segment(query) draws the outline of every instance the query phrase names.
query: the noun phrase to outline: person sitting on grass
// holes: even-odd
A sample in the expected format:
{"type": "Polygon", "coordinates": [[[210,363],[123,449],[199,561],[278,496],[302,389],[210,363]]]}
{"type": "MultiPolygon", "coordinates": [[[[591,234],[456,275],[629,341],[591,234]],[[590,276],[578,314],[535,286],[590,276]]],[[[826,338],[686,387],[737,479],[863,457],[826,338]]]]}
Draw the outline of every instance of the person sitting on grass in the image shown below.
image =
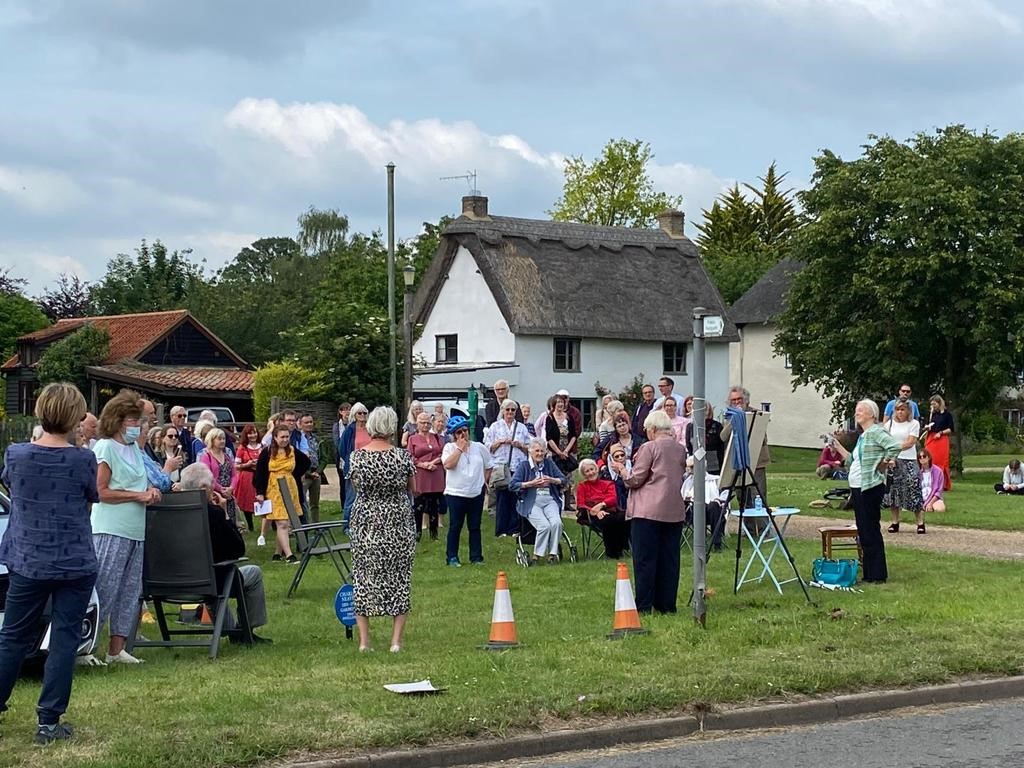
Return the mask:
{"type": "Polygon", "coordinates": [[[1014,459],[1004,468],[1002,482],[995,484],[994,489],[998,494],[1024,495],[1024,470],[1022,470],[1021,463],[1019,459],[1014,459]]]}
{"type": "Polygon", "coordinates": [[[822,479],[846,479],[843,469],[844,463],[842,456],[833,446],[830,440],[824,447],[819,457],[816,472],[817,476],[822,479]],[[837,478],[837,473],[844,475],[837,478]]]}
{"type": "MultiPolygon", "coordinates": [[[[923,501],[922,508],[924,512],[942,512],[946,510],[943,498],[944,474],[941,468],[933,465],[930,453],[926,450],[922,450],[918,456],[918,463],[920,470],[921,494],[923,501]]],[[[923,523],[923,514],[921,522],[923,523]]]]}
{"type": "MultiPolygon", "coordinates": [[[[230,520],[224,498],[216,492],[213,475],[209,468],[202,463],[195,463],[182,470],[180,486],[181,490],[202,490],[206,496],[210,538],[214,563],[241,559],[245,554],[245,543],[235,523],[230,520]]],[[[241,595],[239,599],[243,600],[250,631],[268,623],[262,569],[256,565],[237,565],[241,581],[241,595]]],[[[247,643],[246,632],[236,622],[230,611],[225,616],[224,631],[231,641],[247,643]]],[[[258,636],[252,632],[252,643],[272,643],[270,639],[258,636]]],[[[208,610],[212,613],[216,606],[207,605],[208,610]]]]}

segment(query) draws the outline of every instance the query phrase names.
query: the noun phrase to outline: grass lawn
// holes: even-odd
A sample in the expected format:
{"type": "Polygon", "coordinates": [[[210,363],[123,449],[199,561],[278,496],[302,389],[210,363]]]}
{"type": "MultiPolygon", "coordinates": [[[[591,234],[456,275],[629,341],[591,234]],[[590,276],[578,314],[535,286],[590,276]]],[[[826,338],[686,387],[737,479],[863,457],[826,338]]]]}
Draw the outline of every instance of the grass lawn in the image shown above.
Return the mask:
{"type": "MultiPolygon", "coordinates": [[[[646,619],[651,635],[614,642],[604,639],[612,620],[615,565],[605,561],[521,569],[513,563],[513,541],[485,536],[486,567],[445,568],[442,542],[422,542],[414,572],[414,609],[402,654],[386,653],[390,621],[372,621],[376,652],[360,655],[332,614],[337,577],[327,562],[312,566],[296,598],[284,599],[292,566],[268,563],[270,549],[250,547],[250,555],[265,568],[271,622],[262,631],[276,643],[249,651],[225,643],[220,660],[210,663],[201,649],[151,649],[139,652],[148,662],[139,668],[79,670],[69,717],[81,734],[75,744],[41,749],[31,746],[37,678],[18,685],[2,728],[0,766],[221,766],[249,764],[290,753],[361,750],[370,747],[499,735],[540,726],[563,726],[570,719],[667,712],[698,702],[740,702],[785,696],[949,680],[964,675],[1021,674],[1020,638],[1024,628],[1019,602],[1024,566],[895,548],[889,551],[891,582],[859,594],[811,593],[819,605],[810,607],[795,584],[782,596],[758,584],[731,595],[733,556],[714,556],[709,565],[710,582],[719,592],[710,602],[707,629],[698,629],[681,599],[679,615],[646,619]],[[507,570],[522,648],[500,654],[476,650],[488,634],[495,573],[507,570]],[[450,690],[434,698],[403,697],[383,691],[382,684],[427,678],[450,690]],[[830,620],[829,611],[839,605],[847,612],[841,620],[830,620]]],[[[791,545],[805,577],[818,548],[817,542],[792,540],[791,545]]],[[[689,556],[683,555],[684,584],[689,584],[689,556]]]]}

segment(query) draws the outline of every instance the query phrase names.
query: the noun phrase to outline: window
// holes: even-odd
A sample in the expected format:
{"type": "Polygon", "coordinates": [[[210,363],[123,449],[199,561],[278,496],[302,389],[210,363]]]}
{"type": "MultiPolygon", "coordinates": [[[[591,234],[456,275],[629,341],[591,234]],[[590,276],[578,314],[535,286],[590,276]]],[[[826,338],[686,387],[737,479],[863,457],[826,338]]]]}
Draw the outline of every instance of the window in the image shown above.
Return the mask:
{"type": "Polygon", "coordinates": [[[585,431],[595,431],[597,426],[595,423],[596,415],[596,401],[592,398],[570,398],[570,404],[574,406],[581,411],[582,417],[582,429],[585,431]]]}
{"type": "Polygon", "coordinates": [[[20,414],[28,416],[33,414],[36,400],[37,383],[32,380],[18,382],[18,409],[20,414]]]}
{"type": "Polygon", "coordinates": [[[676,342],[665,342],[663,345],[663,373],[668,374],[686,374],[686,360],[687,344],[676,342]]]}
{"type": "Polygon", "coordinates": [[[785,369],[792,369],[792,363],[790,355],[788,353],[784,355],[784,365],[785,369]]]}
{"type": "Polygon", "coordinates": [[[553,370],[557,372],[580,372],[580,352],[581,340],[578,338],[555,338],[553,346],[554,357],[553,366],[553,370]]]}
{"type": "Polygon", "coordinates": [[[436,352],[435,363],[456,363],[458,360],[458,338],[457,334],[450,334],[448,335],[439,335],[435,336],[436,344],[436,352]]]}

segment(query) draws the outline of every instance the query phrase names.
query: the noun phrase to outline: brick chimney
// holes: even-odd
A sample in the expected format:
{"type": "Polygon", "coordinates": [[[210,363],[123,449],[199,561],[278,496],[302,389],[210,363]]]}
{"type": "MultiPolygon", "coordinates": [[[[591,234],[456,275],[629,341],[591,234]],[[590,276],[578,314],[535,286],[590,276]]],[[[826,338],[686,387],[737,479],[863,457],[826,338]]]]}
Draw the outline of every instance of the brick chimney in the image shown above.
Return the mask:
{"type": "Polygon", "coordinates": [[[462,215],[472,219],[486,220],[490,218],[488,214],[488,197],[474,194],[462,197],[462,215]]]}
{"type": "Polygon", "coordinates": [[[658,214],[657,218],[659,223],[660,229],[674,239],[680,239],[684,238],[684,212],[677,210],[669,209],[658,214]]]}

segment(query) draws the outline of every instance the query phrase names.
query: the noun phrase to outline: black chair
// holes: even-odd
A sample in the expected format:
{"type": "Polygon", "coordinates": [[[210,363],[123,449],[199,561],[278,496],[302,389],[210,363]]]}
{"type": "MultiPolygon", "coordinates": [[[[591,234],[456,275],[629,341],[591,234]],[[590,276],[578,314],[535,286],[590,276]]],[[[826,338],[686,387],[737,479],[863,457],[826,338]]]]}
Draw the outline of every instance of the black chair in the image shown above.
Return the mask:
{"type": "Polygon", "coordinates": [[[343,521],[329,521],[317,523],[302,524],[292,499],[286,478],[278,478],[278,485],[295,539],[296,549],[301,553],[301,560],[287,594],[289,599],[297,589],[305,572],[311,557],[329,556],[344,583],[351,575],[351,570],[344,557],[344,552],[352,550],[350,543],[336,541],[335,532],[343,532],[345,524],[343,521]]]}
{"type": "Polygon", "coordinates": [[[211,660],[217,657],[230,597],[237,599],[238,615],[237,631],[241,633],[242,643],[254,643],[243,596],[242,581],[236,560],[214,563],[209,526],[206,492],[197,490],[165,494],[160,503],[147,507],[142,600],[152,602],[162,640],[137,640],[138,618],[130,633],[126,648],[130,654],[137,647],[208,647],[211,660]],[[208,604],[215,607],[212,626],[192,625],[183,629],[169,627],[164,604],[175,605],[179,606],[192,603],[208,604]],[[207,639],[189,639],[207,634],[207,639]]]}

